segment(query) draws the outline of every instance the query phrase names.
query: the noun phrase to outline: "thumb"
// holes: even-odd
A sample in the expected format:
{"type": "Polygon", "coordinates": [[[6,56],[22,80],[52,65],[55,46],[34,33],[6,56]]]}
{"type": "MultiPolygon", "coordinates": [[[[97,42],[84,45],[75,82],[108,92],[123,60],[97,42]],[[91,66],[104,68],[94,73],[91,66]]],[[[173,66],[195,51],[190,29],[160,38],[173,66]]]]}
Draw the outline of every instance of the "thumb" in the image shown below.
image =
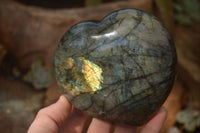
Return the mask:
{"type": "Polygon", "coordinates": [[[66,96],[62,95],[57,102],[51,105],[40,110],[37,115],[35,119],[29,128],[28,133],[53,133],[58,132],[58,128],[63,124],[68,117],[71,112],[72,106],[65,97],[66,96]]]}

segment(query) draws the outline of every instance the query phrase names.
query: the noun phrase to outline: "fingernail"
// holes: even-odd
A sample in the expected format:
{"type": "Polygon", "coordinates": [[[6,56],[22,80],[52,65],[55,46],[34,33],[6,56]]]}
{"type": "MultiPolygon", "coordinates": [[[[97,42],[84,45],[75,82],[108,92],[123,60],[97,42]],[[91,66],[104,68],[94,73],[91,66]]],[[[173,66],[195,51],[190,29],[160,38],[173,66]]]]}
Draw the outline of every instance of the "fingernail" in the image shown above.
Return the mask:
{"type": "Polygon", "coordinates": [[[168,113],[167,109],[163,106],[162,106],[159,111],[159,113],[165,113],[167,117],[168,113]]]}
{"type": "Polygon", "coordinates": [[[62,95],[60,96],[58,101],[66,102],[66,99],[64,95],[62,95]]]}

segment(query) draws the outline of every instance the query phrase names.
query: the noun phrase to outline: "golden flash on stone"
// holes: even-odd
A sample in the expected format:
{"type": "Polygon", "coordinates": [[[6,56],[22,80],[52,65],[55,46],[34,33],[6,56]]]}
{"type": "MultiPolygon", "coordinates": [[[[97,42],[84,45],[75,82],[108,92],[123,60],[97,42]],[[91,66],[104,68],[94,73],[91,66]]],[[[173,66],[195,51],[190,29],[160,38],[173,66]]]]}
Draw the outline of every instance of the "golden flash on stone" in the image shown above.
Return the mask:
{"type": "Polygon", "coordinates": [[[76,79],[76,82],[72,82],[67,84],[64,84],[63,87],[64,88],[66,92],[70,92],[72,94],[80,94],[80,92],[86,92],[93,93],[96,91],[102,89],[101,84],[103,81],[102,70],[99,66],[88,60],[87,60],[83,57],[78,57],[78,60],[82,62],[81,69],[81,71],[78,71],[78,68],[77,63],[74,59],[70,58],[64,61],[62,67],[64,67],[69,70],[70,70],[73,78],[76,79]]]}
{"type": "Polygon", "coordinates": [[[102,69],[97,65],[93,63],[88,60],[87,60],[83,57],[79,58],[83,61],[82,73],[84,74],[84,77],[88,85],[89,85],[93,92],[94,92],[101,89],[102,88],[101,85],[102,81],[103,83],[102,69]]]}

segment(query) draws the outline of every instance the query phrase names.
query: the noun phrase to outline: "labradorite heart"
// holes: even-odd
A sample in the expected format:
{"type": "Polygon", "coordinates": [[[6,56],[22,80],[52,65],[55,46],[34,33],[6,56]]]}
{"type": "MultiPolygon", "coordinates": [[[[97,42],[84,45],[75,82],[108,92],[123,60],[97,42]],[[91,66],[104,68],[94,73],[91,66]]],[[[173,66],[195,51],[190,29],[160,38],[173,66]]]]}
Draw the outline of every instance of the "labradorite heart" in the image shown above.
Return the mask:
{"type": "Polygon", "coordinates": [[[69,100],[77,109],[82,111],[91,116],[116,123],[122,123],[137,126],[143,124],[151,118],[164,102],[172,87],[174,80],[175,74],[176,54],[172,39],[167,31],[159,21],[153,16],[145,12],[133,9],[126,9],[113,12],[101,21],[90,21],[79,23],[71,27],[63,36],[59,43],[55,53],[55,74],[59,86],[69,100]]]}

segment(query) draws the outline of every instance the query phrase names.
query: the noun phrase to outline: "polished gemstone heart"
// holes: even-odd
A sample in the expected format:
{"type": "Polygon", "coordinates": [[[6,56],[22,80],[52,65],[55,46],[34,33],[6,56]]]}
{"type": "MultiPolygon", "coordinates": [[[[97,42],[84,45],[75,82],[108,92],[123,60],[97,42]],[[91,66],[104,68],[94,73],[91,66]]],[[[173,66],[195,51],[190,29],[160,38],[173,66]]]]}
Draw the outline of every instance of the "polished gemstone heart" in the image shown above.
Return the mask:
{"type": "Polygon", "coordinates": [[[62,38],[59,43],[55,53],[55,74],[59,86],[72,104],[78,109],[91,116],[116,123],[127,124],[135,126],[142,125],[152,117],[164,102],[168,95],[173,85],[175,74],[176,54],[172,39],[166,29],[154,16],[142,11],[134,9],[124,9],[112,13],[106,17],[101,21],[88,21],[76,24],[67,31],[62,38]]]}

